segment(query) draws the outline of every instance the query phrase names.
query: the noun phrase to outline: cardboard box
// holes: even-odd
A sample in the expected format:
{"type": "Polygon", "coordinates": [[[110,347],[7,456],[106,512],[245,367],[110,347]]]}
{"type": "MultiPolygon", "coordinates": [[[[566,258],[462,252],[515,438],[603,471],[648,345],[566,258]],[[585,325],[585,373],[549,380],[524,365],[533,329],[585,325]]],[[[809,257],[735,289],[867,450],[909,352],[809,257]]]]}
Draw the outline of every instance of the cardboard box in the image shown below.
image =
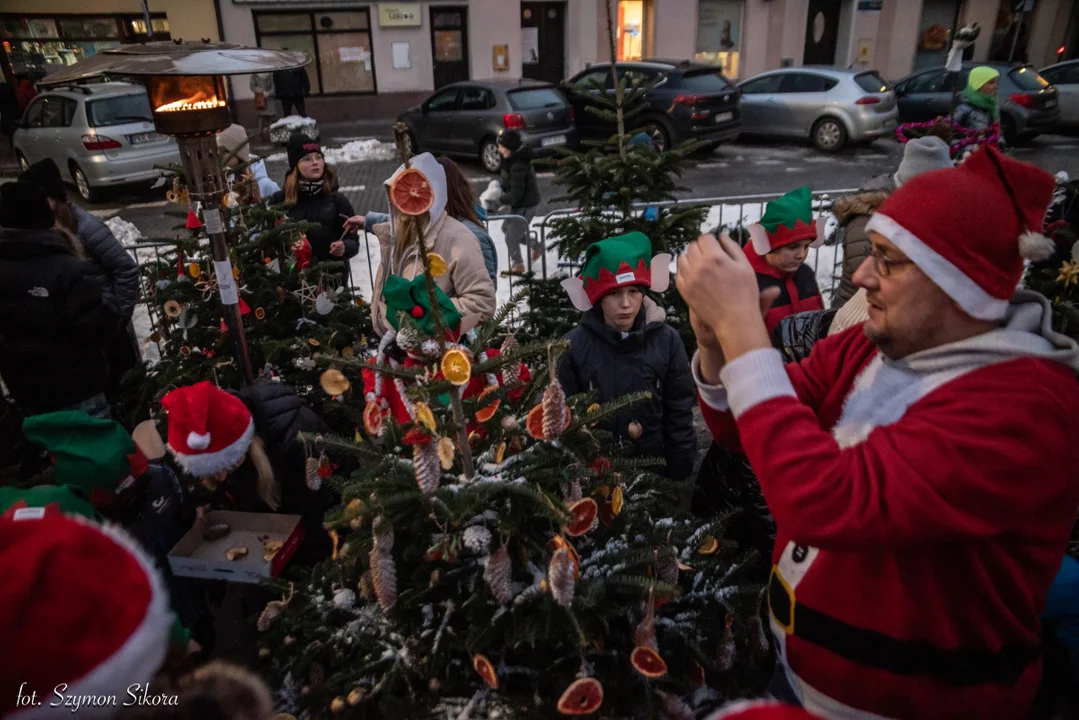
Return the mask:
{"type": "Polygon", "coordinates": [[[224,580],[233,582],[256,583],[265,578],[278,576],[295,552],[305,533],[298,515],[269,514],[225,511],[212,511],[206,514],[207,524],[226,522],[232,531],[222,539],[210,541],[203,538],[201,525],[197,524],[182,537],[169,553],[168,558],[173,573],[178,576],[224,580]],[[283,545],[270,561],[264,560],[264,538],[266,542],[281,541],[283,545]],[[230,561],[225,556],[229,549],[245,545],[249,551],[245,557],[230,561]]]}

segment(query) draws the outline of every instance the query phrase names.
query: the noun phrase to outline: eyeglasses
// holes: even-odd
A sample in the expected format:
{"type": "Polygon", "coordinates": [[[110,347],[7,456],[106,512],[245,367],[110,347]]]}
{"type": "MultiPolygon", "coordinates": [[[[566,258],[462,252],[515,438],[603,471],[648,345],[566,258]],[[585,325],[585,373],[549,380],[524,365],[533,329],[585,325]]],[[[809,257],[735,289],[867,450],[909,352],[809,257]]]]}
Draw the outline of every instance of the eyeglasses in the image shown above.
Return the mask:
{"type": "Polygon", "coordinates": [[[879,251],[870,249],[870,254],[874,264],[877,274],[881,277],[886,278],[890,276],[893,268],[895,267],[913,264],[913,261],[909,259],[900,260],[888,258],[879,251]]]}

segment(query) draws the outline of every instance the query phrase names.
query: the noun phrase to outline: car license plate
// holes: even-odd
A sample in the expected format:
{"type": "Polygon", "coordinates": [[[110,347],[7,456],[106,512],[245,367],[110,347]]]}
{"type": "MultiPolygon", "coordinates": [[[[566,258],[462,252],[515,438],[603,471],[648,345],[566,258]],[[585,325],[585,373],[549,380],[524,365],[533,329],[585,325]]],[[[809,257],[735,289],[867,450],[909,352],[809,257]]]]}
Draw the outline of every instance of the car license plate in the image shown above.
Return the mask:
{"type": "Polygon", "coordinates": [[[723,112],[725,113],[720,113],[714,116],[714,123],[717,124],[729,121],[733,119],[733,112],[723,112]]]}
{"type": "Polygon", "coordinates": [[[544,147],[549,147],[549,146],[565,144],[566,142],[566,137],[563,135],[552,136],[546,137],[541,140],[541,145],[544,147]]]}
{"type": "Polygon", "coordinates": [[[1051,109],[1057,107],[1057,101],[1055,100],[1048,100],[1045,102],[1045,106],[1047,109],[1051,109]]]}
{"type": "Polygon", "coordinates": [[[130,145],[146,144],[147,143],[155,142],[162,139],[161,135],[155,132],[147,132],[130,135],[129,138],[130,145]]]}

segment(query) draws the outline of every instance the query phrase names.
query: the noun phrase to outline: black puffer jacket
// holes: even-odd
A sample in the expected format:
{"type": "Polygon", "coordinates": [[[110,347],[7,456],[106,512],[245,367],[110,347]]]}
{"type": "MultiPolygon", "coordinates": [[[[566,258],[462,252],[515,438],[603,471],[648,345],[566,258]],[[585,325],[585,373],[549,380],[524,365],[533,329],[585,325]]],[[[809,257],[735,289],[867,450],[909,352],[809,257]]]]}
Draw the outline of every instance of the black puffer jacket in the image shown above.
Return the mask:
{"type": "Polygon", "coordinates": [[[293,97],[306,96],[310,94],[310,81],[307,72],[304,68],[294,68],[272,72],[272,77],[275,95],[279,97],[293,97]]]}
{"type": "Polygon", "coordinates": [[[558,378],[567,395],[595,391],[599,402],[607,402],[632,393],[649,391],[653,399],[632,406],[600,426],[631,446],[633,456],[664,458],[667,464],[666,474],[673,479],[685,479],[691,474],[696,454],[696,438],[693,428],[693,408],[696,392],[684,346],[678,333],[665,322],[665,312],[647,298],[631,332],[625,337],[604,323],[602,311],[598,306],[583,315],[580,325],[565,335],[572,345],[559,364],[558,378]],[[628,427],[632,421],[638,422],[644,431],[636,442],[628,437],[628,427]]]}
{"type": "MultiPolygon", "coordinates": [[[[287,208],[288,215],[294,220],[319,223],[321,227],[308,230],[306,234],[316,261],[344,260],[355,256],[359,250],[359,238],[354,232],[342,238],[345,219],[356,215],[347,198],[339,192],[327,193],[320,191],[313,194],[305,194],[301,192],[295,205],[287,208]],[[345,253],[341,259],[330,254],[330,245],[341,238],[345,246],[345,253]]],[[[271,206],[284,204],[284,190],[274,193],[270,201],[271,206]]]]}
{"type": "Polygon", "coordinates": [[[507,205],[513,208],[526,208],[538,206],[542,201],[534,168],[532,164],[533,152],[528,146],[522,146],[518,151],[503,160],[501,171],[501,186],[503,191],[500,201],[502,205],[507,205]]]}
{"type": "Polygon", "coordinates": [[[72,207],[77,223],[77,235],[82,242],[86,251],[87,258],[101,276],[107,292],[114,297],[123,315],[127,318],[131,318],[139,295],[140,275],[138,266],[134,259],[114,236],[108,226],[90,212],[73,205],[72,207]]]}
{"type": "Polygon", "coordinates": [[[55,411],[80,402],[105,391],[109,382],[109,367],[104,347],[115,340],[124,322],[115,301],[103,294],[90,266],[76,257],[64,238],[51,230],[0,230],[0,373],[13,399],[29,414],[55,411]]]}

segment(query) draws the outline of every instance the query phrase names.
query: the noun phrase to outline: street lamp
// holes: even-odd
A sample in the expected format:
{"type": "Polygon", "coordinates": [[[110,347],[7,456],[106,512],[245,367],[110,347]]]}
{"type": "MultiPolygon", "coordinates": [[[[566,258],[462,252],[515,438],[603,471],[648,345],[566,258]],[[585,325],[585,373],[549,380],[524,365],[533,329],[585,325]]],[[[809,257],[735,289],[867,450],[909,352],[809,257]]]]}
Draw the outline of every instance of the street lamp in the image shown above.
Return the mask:
{"type": "Polygon", "coordinates": [[[219,166],[216,134],[231,124],[224,75],[261,73],[304,66],[310,61],[305,53],[245,47],[227,43],[185,43],[177,40],[130,45],[104,51],[46,77],[40,84],[72,83],[106,75],[122,75],[142,77],[146,85],[156,130],[162,134],[176,137],[182,162],[189,184],[191,198],[202,203],[205,227],[209,237],[227,329],[233,339],[236,359],[246,384],[251,384],[254,378],[241,317],[238,292],[229,257],[220,209],[228,188],[219,166]]]}

